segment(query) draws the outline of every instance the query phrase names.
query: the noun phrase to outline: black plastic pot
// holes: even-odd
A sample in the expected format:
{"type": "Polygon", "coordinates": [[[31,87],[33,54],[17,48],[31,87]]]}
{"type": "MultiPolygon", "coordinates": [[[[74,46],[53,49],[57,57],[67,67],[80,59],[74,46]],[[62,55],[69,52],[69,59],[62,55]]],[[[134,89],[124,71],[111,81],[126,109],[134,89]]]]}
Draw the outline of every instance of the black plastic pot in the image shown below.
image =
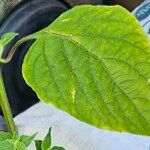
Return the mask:
{"type": "MultiPolygon", "coordinates": [[[[7,32],[15,32],[19,33],[19,37],[18,35],[4,50],[4,52],[2,56],[5,58],[7,55],[12,46],[17,41],[21,38],[25,36],[35,32],[45,27],[55,20],[57,17],[65,11],[69,9],[69,5],[68,5],[61,0],[26,0],[22,2],[16,7],[14,9],[5,19],[1,24],[0,29],[0,36],[7,32]]],[[[38,101],[38,99],[36,95],[32,90],[25,82],[22,76],[22,65],[24,57],[33,41],[31,41],[24,44],[20,47],[19,47],[14,56],[12,60],[8,64],[2,65],[0,66],[2,70],[3,77],[6,90],[13,114],[13,116],[14,116],[23,111],[38,101]]]]}

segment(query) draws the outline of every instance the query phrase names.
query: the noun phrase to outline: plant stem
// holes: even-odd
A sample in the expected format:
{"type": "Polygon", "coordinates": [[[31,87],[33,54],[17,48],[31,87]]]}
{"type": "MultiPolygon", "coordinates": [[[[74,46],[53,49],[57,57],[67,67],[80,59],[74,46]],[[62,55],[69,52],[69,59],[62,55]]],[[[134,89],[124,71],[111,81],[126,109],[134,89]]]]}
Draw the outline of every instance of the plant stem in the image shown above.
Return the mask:
{"type": "MultiPolygon", "coordinates": [[[[4,116],[6,121],[7,127],[10,133],[13,134],[16,132],[16,128],[14,123],[12,114],[8,100],[4,84],[2,75],[1,68],[0,69],[0,103],[4,116]]],[[[0,65],[3,64],[8,63],[12,58],[15,52],[19,46],[23,44],[23,43],[33,39],[36,39],[36,36],[34,34],[30,34],[32,35],[29,35],[23,38],[16,43],[12,48],[9,53],[7,57],[3,59],[1,57],[0,60],[0,65]]]]}
{"type": "Polygon", "coordinates": [[[5,118],[7,127],[10,133],[12,134],[16,132],[16,129],[13,119],[10,107],[7,96],[3,81],[1,69],[0,70],[0,97],[1,95],[0,100],[0,104],[5,118]]]}

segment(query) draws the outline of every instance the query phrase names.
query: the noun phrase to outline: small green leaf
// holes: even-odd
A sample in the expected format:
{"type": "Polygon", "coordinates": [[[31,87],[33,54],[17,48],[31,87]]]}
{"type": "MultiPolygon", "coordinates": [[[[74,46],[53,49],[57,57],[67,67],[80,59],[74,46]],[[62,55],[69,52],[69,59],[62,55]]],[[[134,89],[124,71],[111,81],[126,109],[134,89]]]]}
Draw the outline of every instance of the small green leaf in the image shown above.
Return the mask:
{"type": "Polygon", "coordinates": [[[119,6],[93,6],[88,5],[84,6],[78,6],[64,13],[49,26],[46,28],[35,34],[37,39],[28,51],[23,64],[23,75],[26,81],[33,89],[37,94],[40,99],[46,103],[51,104],[62,110],[67,112],[80,120],[100,128],[117,131],[135,133],[145,135],[150,135],[150,86],[149,82],[150,78],[150,40],[135,17],[125,9],[119,6]]]}
{"type": "Polygon", "coordinates": [[[54,146],[54,147],[50,149],[52,150],[66,150],[62,147],[54,146]]]}
{"type": "Polygon", "coordinates": [[[15,149],[14,148],[14,144],[7,141],[4,142],[0,141],[0,150],[17,150],[15,149]]]}
{"type": "Polygon", "coordinates": [[[7,45],[10,41],[14,39],[18,34],[19,33],[8,32],[10,33],[6,33],[3,35],[2,36],[0,40],[0,44],[3,46],[7,45]]]}
{"type": "Polygon", "coordinates": [[[7,141],[2,141],[4,142],[0,141],[0,150],[27,150],[27,147],[24,145],[25,144],[18,141],[12,140],[5,140],[7,141]]]}
{"type": "Polygon", "coordinates": [[[6,132],[0,131],[0,141],[4,141],[12,138],[12,135],[8,132],[6,132]]]}
{"type": "Polygon", "coordinates": [[[36,150],[42,150],[41,143],[42,145],[42,141],[40,140],[35,140],[35,142],[36,150]]]}
{"type": "Polygon", "coordinates": [[[46,150],[51,147],[51,128],[50,128],[48,133],[42,142],[41,146],[42,148],[42,150],[46,150]]]}
{"type": "MultiPolygon", "coordinates": [[[[39,140],[35,140],[35,142],[36,150],[51,150],[51,142],[52,142],[51,139],[51,128],[50,128],[47,135],[46,136],[43,141],[39,140]]],[[[66,150],[64,148],[56,146],[55,145],[52,149],[53,150],[66,150]]]]}
{"type": "Polygon", "coordinates": [[[18,33],[8,32],[10,33],[6,33],[3,35],[2,36],[0,40],[0,59],[1,61],[1,56],[5,45],[6,45],[18,35],[18,33]]]}
{"type": "Polygon", "coordinates": [[[21,138],[18,133],[19,132],[15,132],[13,136],[9,133],[5,132],[0,132],[0,150],[27,150],[27,146],[28,147],[35,136],[37,134],[35,134],[31,136],[22,135],[21,138]]]}
{"type": "Polygon", "coordinates": [[[32,136],[24,135],[20,136],[20,142],[24,143],[27,148],[31,143],[37,134],[37,133],[33,134],[32,136]]]}

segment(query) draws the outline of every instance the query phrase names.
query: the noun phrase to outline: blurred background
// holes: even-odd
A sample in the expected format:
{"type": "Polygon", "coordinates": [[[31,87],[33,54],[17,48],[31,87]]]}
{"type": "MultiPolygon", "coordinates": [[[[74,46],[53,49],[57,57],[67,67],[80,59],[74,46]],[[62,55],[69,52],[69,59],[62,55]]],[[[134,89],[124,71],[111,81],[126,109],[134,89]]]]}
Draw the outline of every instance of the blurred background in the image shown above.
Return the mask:
{"type": "MultiPolygon", "coordinates": [[[[63,0],[66,1],[69,5],[74,6],[72,5],[87,4],[103,4],[101,3],[108,5],[113,5],[117,4],[121,5],[125,7],[129,10],[131,11],[136,7],[142,2],[145,0],[63,0]]],[[[0,0],[0,20],[1,22],[3,18],[22,0],[0,0]]]]}

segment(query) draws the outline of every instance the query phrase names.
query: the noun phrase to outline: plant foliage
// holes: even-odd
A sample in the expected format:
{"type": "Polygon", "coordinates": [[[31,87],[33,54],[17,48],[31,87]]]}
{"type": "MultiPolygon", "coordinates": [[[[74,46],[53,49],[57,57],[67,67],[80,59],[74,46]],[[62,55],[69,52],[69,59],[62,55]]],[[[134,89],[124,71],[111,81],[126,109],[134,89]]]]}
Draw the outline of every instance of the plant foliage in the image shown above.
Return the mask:
{"type": "Polygon", "coordinates": [[[12,135],[10,133],[6,132],[0,132],[0,150],[27,150],[27,148],[31,143],[32,142],[36,135],[37,134],[35,134],[31,136],[23,135],[24,136],[19,136],[19,134],[17,132],[12,135]]]}
{"type": "Polygon", "coordinates": [[[80,120],[100,128],[118,131],[122,131],[145,135],[150,135],[150,78],[150,42],[146,34],[134,16],[133,16],[125,9],[119,6],[87,6],[89,5],[76,7],[66,12],[57,19],[49,26],[39,32],[35,33],[36,40],[29,50],[25,58],[23,65],[23,75],[26,81],[33,89],[41,100],[58,108],[67,112],[80,120]]]}
{"type": "Polygon", "coordinates": [[[4,45],[5,46],[19,34],[17,33],[10,32],[5,34],[1,37],[0,42],[0,57],[3,50],[4,45]]]}
{"type": "Polygon", "coordinates": [[[52,142],[51,135],[51,128],[50,128],[47,135],[46,136],[43,141],[41,140],[35,140],[36,149],[39,150],[66,150],[64,148],[56,146],[52,147],[52,143],[50,142],[52,142]]]}

